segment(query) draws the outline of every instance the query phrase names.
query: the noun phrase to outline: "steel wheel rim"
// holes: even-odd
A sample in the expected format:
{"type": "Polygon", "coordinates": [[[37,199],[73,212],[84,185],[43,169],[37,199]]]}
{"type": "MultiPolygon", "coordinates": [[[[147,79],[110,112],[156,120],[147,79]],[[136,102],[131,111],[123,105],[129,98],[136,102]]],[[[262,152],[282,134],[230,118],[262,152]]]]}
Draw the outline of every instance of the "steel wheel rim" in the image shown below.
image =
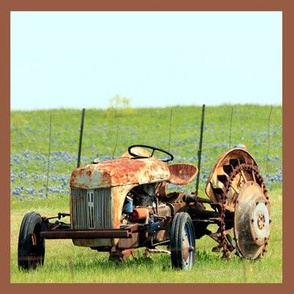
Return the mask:
{"type": "MultiPolygon", "coordinates": [[[[228,181],[225,186],[221,198],[221,214],[220,233],[221,231],[220,244],[226,258],[230,258],[235,254],[247,259],[254,259],[262,257],[266,251],[266,249],[269,237],[270,209],[267,193],[263,180],[256,166],[253,166],[252,163],[247,162],[238,165],[232,169],[232,170],[228,175],[228,181]],[[247,244],[248,248],[244,249],[244,237],[242,242],[239,239],[242,228],[238,227],[236,229],[236,224],[243,214],[237,212],[237,221],[236,218],[236,207],[238,208],[238,202],[243,199],[239,197],[243,189],[248,189],[248,185],[252,185],[256,194],[259,195],[252,199],[255,201],[264,203],[263,210],[266,205],[268,211],[265,216],[265,222],[268,229],[268,233],[260,246],[256,242],[252,240],[247,244]],[[233,221],[232,225],[228,225],[228,221],[233,221]],[[233,217],[232,219],[228,213],[231,213],[233,217]],[[252,245],[252,250],[248,249],[252,245]]],[[[248,234],[252,235],[252,229],[246,222],[246,229],[248,234]]],[[[248,220],[248,215],[252,216],[254,213],[254,208],[249,212],[245,211],[248,220]]]]}
{"type": "Polygon", "coordinates": [[[260,187],[256,182],[247,182],[240,192],[238,199],[236,203],[234,219],[234,234],[236,243],[236,247],[239,253],[245,258],[250,259],[254,259],[261,255],[262,255],[264,247],[265,247],[269,238],[270,230],[270,209],[269,204],[260,187]]]}

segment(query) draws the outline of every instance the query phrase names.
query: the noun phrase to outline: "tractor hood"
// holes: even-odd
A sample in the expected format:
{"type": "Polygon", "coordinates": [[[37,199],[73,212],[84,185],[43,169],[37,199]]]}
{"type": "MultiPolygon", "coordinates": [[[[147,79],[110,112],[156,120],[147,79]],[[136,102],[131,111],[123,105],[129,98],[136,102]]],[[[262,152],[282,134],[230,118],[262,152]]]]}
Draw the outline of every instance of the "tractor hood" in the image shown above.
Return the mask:
{"type": "Polygon", "coordinates": [[[155,158],[148,158],[136,159],[127,157],[123,157],[118,159],[101,162],[97,164],[89,164],[83,167],[79,167],[72,172],[70,182],[70,187],[73,187],[85,189],[92,189],[119,186],[153,183],[170,180],[170,172],[167,164],[155,158]]]}

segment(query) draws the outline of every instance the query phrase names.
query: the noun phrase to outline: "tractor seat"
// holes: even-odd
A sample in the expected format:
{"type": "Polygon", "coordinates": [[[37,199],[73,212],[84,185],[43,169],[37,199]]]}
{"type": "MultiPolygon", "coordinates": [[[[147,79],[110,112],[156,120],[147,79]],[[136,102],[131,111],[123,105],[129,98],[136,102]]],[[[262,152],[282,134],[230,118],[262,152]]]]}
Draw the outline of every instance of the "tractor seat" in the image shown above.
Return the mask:
{"type": "Polygon", "coordinates": [[[191,164],[184,163],[181,163],[177,164],[169,164],[168,167],[170,172],[170,176],[168,182],[178,185],[183,185],[187,184],[192,181],[197,174],[198,173],[198,169],[195,165],[191,164]]]}

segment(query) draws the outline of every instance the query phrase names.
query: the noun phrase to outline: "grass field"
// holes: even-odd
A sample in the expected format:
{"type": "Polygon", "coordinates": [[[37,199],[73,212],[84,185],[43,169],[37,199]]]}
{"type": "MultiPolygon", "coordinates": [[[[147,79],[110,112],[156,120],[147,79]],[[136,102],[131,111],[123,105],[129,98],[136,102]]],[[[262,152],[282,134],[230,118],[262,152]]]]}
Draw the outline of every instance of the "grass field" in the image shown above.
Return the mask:
{"type": "MultiPolygon", "coordinates": [[[[204,196],[205,182],[213,166],[221,154],[238,143],[245,144],[258,163],[268,189],[271,203],[272,220],[271,235],[267,253],[262,261],[254,262],[235,257],[229,261],[223,260],[220,254],[212,253],[211,248],[216,244],[206,236],[196,242],[196,267],[189,272],[172,271],[169,255],[153,255],[149,258],[143,258],[143,250],[138,250],[137,256],[122,264],[118,264],[108,261],[108,254],[74,246],[70,240],[46,240],[45,264],[35,271],[27,272],[19,271],[17,265],[17,252],[18,232],[23,215],[30,211],[36,211],[45,216],[54,216],[59,212],[69,212],[69,193],[68,182],[71,170],[76,167],[81,110],[61,109],[47,111],[11,112],[11,283],[18,283],[282,283],[282,108],[278,106],[236,105],[224,105],[216,107],[206,107],[205,124],[200,183],[200,195],[204,196]]],[[[108,110],[90,109],[86,111],[82,158],[83,165],[98,157],[113,157],[121,155],[130,144],[149,144],[168,150],[175,155],[175,162],[191,162],[197,164],[197,153],[199,141],[199,130],[201,115],[201,107],[176,107],[170,108],[108,110]]],[[[181,189],[188,190],[195,189],[194,183],[181,189]]]]}

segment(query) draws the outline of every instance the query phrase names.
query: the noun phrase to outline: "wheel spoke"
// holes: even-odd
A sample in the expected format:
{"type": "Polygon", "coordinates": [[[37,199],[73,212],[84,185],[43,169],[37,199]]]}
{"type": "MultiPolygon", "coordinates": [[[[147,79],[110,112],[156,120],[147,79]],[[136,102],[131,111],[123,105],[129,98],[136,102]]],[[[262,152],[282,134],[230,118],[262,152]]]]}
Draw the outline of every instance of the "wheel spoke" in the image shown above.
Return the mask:
{"type": "Polygon", "coordinates": [[[255,174],[253,170],[252,171],[253,181],[256,182],[255,174]]]}
{"type": "Polygon", "coordinates": [[[243,170],[241,170],[240,173],[245,183],[248,181],[245,175],[243,170]]]}
{"type": "Polygon", "coordinates": [[[229,249],[226,253],[226,257],[229,259],[232,258],[233,255],[235,255],[237,251],[236,252],[236,248],[235,248],[231,251],[229,249]]]}
{"type": "Polygon", "coordinates": [[[239,194],[239,190],[235,187],[233,185],[229,186],[234,190],[236,194],[239,194]]]}
{"type": "Polygon", "coordinates": [[[226,235],[228,235],[232,233],[233,232],[233,228],[225,230],[224,231],[223,233],[226,235]]]}

